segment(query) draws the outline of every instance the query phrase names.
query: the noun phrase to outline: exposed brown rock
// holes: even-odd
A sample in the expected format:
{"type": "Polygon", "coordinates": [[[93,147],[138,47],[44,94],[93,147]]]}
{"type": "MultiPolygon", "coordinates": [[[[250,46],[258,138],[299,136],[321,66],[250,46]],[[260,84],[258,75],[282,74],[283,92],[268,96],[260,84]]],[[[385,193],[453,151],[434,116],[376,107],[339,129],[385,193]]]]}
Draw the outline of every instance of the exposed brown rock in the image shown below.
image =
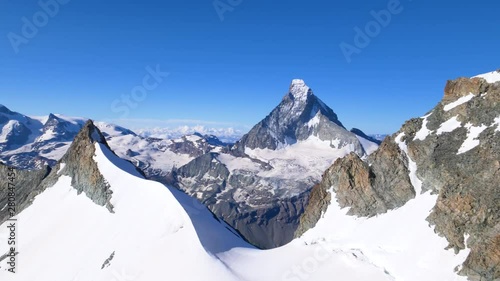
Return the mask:
{"type": "Polygon", "coordinates": [[[481,93],[485,84],[485,80],[481,78],[471,78],[473,79],[465,78],[459,78],[455,80],[448,80],[444,90],[445,94],[443,100],[444,102],[453,101],[459,98],[470,94],[471,93],[481,93]]]}
{"type": "Polygon", "coordinates": [[[362,160],[354,152],[338,160],[324,173],[321,183],[314,187],[304,214],[300,220],[300,224],[295,236],[298,237],[314,226],[327,208],[331,201],[330,188],[335,192],[335,199],[342,208],[349,208],[348,214],[357,216],[370,217],[404,205],[407,201],[415,197],[415,192],[410,182],[405,156],[394,142],[392,137],[388,137],[376,152],[370,156],[366,162],[362,160]]]}
{"type": "Polygon", "coordinates": [[[314,225],[327,208],[329,199],[327,190],[332,186],[336,192],[335,196],[342,207],[351,207],[349,214],[361,216],[379,213],[400,206],[413,197],[408,184],[408,161],[394,140],[395,136],[404,133],[402,140],[408,146],[408,156],[418,165],[417,175],[422,181],[422,190],[438,194],[437,202],[427,220],[435,227],[435,231],[449,241],[449,248],[459,252],[467,247],[471,251],[460,272],[471,280],[492,281],[500,279],[500,134],[494,120],[500,116],[500,83],[489,84],[484,78],[461,78],[447,83],[443,100],[428,114],[426,128],[432,132],[423,140],[415,139],[415,135],[422,127],[424,123],[422,118],[411,119],[402,126],[401,130],[383,142],[379,149],[364,162],[352,155],[338,160],[325,174],[322,183],[313,188],[313,193],[318,195],[311,199],[301,220],[300,235],[314,225]],[[480,144],[467,152],[460,154],[456,154],[467,137],[468,131],[464,124],[487,127],[478,137],[480,144]],[[452,117],[457,117],[462,126],[453,131],[437,135],[436,131],[441,125],[452,117]],[[444,111],[444,106],[471,93],[475,95],[473,99],[448,111],[444,111]]]}

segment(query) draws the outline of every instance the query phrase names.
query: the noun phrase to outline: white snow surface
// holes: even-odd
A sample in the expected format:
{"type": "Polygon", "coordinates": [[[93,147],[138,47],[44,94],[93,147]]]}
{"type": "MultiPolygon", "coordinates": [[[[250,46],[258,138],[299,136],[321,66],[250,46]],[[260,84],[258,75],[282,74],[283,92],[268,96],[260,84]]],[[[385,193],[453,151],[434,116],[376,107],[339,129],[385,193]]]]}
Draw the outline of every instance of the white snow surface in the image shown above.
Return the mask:
{"type": "Polygon", "coordinates": [[[485,79],[488,83],[495,83],[500,81],[500,72],[498,71],[495,71],[491,72],[483,74],[473,77],[474,78],[481,78],[485,79]]]}
{"type": "Polygon", "coordinates": [[[9,120],[6,125],[4,125],[0,133],[0,143],[8,141],[7,140],[7,138],[11,132],[15,129],[16,126],[19,126],[19,121],[15,120],[9,120]]]}
{"type": "MultiPolygon", "coordinates": [[[[113,192],[111,202],[114,207],[114,215],[105,208],[95,204],[83,194],[77,196],[77,191],[71,187],[71,178],[64,176],[53,186],[37,197],[32,205],[25,210],[18,216],[19,234],[19,267],[16,275],[7,272],[5,262],[1,262],[0,280],[37,280],[41,281],[66,280],[97,280],[108,281],[120,275],[130,276],[131,280],[199,280],[207,280],[207,276],[213,276],[213,280],[240,280],[226,266],[204,248],[217,249],[217,243],[233,247],[250,247],[240,240],[223,226],[209,216],[203,217],[213,226],[196,229],[186,210],[166,187],[161,184],[141,178],[131,164],[116,157],[103,144],[96,144],[96,154],[94,158],[101,172],[110,185],[113,192]],[[202,245],[199,236],[209,236],[211,245],[202,245]],[[108,267],[100,269],[114,251],[115,255],[108,267]]],[[[0,230],[0,252],[7,253],[7,228],[5,223],[0,230]]],[[[209,213],[200,208],[199,212],[209,213]]]]}
{"type": "Polygon", "coordinates": [[[266,177],[295,179],[299,180],[309,177],[320,179],[323,172],[332,165],[335,160],[348,154],[355,148],[351,145],[339,147],[339,140],[324,141],[315,136],[311,136],[307,139],[277,150],[263,149],[253,149],[245,148],[245,153],[251,157],[261,160],[268,163],[275,168],[270,171],[264,171],[259,173],[260,176],[266,177]]]}
{"type": "Polygon", "coordinates": [[[321,120],[320,117],[321,115],[319,111],[312,119],[310,119],[308,123],[307,124],[307,125],[309,128],[314,127],[320,124],[321,120]]]}
{"type": "MultiPolygon", "coordinates": [[[[308,244],[323,244],[344,252],[355,252],[358,258],[377,268],[382,272],[387,272],[386,276],[380,276],[375,280],[403,280],[407,281],[436,280],[467,280],[455,274],[454,268],[464,262],[470,250],[461,251],[457,256],[452,250],[444,250],[448,244],[445,238],[439,237],[429,225],[426,219],[436,202],[437,196],[425,193],[410,201],[403,207],[372,218],[357,218],[346,215],[348,208],[342,209],[334,199],[321,220],[317,223],[316,227],[305,233],[300,239],[308,244]]],[[[359,280],[346,278],[344,280],[359,280]]]]}
{"type": "Polygon", "coordinates": [[[303,101],[306,100],[310,89],[302,79],[293,79],[290,88],[290,92],[294,97],[297,100],[303,101]]]}
{"type": "Polygon", "coordinates": [[[461,127],[461,123],[462,122],[458,121],[458,116],[455,116],[453,117],[441,124],[440,129],[439,127],[436,133],[437,135],[441,135],[441,134],[454,131],[456,129],[461,127]]]}
{"type": "Polygon", "coordinates": [[[427,137],[431,132],[427,127],[428,120],[427,119],[432,113],[429,114],[421,118],[423,120],[421,129],[416,133],[414,140],[420,140],[422,141],[426,139],[427,137]]]}
{"type": "Polygon", "coordinates": [[[480,140],[478,139],[477,139],[482,132],[486,129],[488,128],[488,127],[484,125],[478,126],[473,126],[471,123],[467,123],[465,126],[468,130],[467,138],[466,139],[461,146],[458,151],[457,154],[461,154],[467,152],[471,150],[480,144],[480,140]]]}
{"type": "Polygon", "coordinates": [[[120,157],[128,159],[136,164],[139,161],[147,163],[150,168],[169,172],[174,167],[181,167],[195,158],[187,154],[176,153],[168,149],[169,145],[176,141],[183,141],[181,140],[160,140],[151,142],[141,137],[132,135],[125,135],[121,136],[112,136],[106,140],[110,146],[120,157]],[[126,152],[130,149],[138,155],[132,156],[128,156],[126,152]]]}
{"type": "Polygon", "coordinates": [[[465,103],[469,102],[475,95],[472,93],[470,93],[470,94],[460,98],[455,101],[444,106],[444,111],[448,111],[451,110],[456,107],[465,103]]]}

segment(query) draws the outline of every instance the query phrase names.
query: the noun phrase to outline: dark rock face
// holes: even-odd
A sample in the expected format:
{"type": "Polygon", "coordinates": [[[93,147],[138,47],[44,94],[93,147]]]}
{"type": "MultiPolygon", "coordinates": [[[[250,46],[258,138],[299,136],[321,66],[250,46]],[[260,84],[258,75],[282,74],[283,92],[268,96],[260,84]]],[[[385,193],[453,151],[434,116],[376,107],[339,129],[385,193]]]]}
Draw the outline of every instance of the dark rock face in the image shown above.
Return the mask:
{"type": "MultiPolygon", "coordinates": [[[[192,157],[197,157],[209,152],[215,147],[209,143],[203,136],[200,136],[200,139],[195,141],[191,141],[185,136],[181,138],[181,141],[175,141],[168,147],[172,152],[180,154],[184,154],[188,155],[192,157]]],[[[210,139],[214,142],[219,139],[215,138],[210,139]]],[[[200,135],[195,134],[196,137],[200,135]]]]}
{"type": "Polygon", "coordinates": [[[255,208],[248,206],[237,205],[233,202],[225,200],[218,204],[208,205],[213,213],[224,215],[220,217],[230,225],[236,227],[242,236],[251,239],[249,242],[260,248],[267,249],[278,247],[283,245],[285,241],[291,241],[293,238],[293,234],[297,228],[299,219],[307,202],[307,192],[296,197],[270,200],[267,205],[259,208],[255,208]]]}
{"type": "Polygon", "coordinates": [[[246,186],[259,186],[259,178],[253,175],[237,174],[231,174],[225,165],[218,160],[219,153],[207,153],[175,171],[175,178],[174,185],[188,194],[198,199],[204,204],[215,214],[239,231],[241,235],[254,245],[261,248],[272,248],[280,246],[292,240],[294,232],[298,225],[298,220],[307,202],[308,192],[288,198],[274,197],[269,191],[258,189],[251,189],[251,194],[247,194],[243,201],[235,200],[246,186]]]}
{"type": "Polygon", "coordinates": [[[402,206],[409,200],[415,197],[415,191],[411,184],[406,156],[399,148],[392,138],[387,138],[376,152],[369,156],[366,162],[362,160],[354,153],[337,160],[324,174],[321,182],[313,188],[310,199],[305,212],[300,221],[300,225],[295,236],[298,237],[314,226],[330,204],[331,200],[330,188],[332,188],[340,207],[350,207],[348,214],[363,217],[371,217],[402,206]]]}
{"type": "Polygon", "coordinates": [[[95,142],[100,143],[105,145],[109,148],[104,137],[98,129],[94,126],[93,122],[89,120],[78,134],[67,152],[56,167],[60,171],[57,175],[65,175],[72,178],[72,185],[79,193],[83,192],[98,205],[106,206],[111,213],[113,208],[110,202],[112,192],[109,187],[109,185],[99,171],[97,164],[92,157],[95,155],[95,142]],[[61,170],[62,163],[64,165],[61,170]]]}
{"type": "Polygon", "coordinates": [[[471,251],[459,274],[465,275],[471,280],[500,280],[500,274],[500,82],[490,83],[481,78],[461,78],[447,83],[443,100],[424,118],[412,119],[405,123],[399,132],[384,140],[379,149],[364,162],[352,154],[338,161],[324,174],[322,182],[313,189],[310,200],[297,232],[298,236],[314,226],[329,205],[331,198],[329,189],[333,187],[336,199],[342,207],[351,207],[350,215],[367,216],[374,215],[403,205],[416,195],[408,177],[410,160],[415,161],[417,168],[416,174],[422,182],[422,192],[430,191],[438,195],[437,202],[427,220],[434,226],[437,233],[445,237],[456,252],[465,249],[465,243],[471,251]],[[400,150],[399,145],[407,146],[407,153],[400,150]]]}
{"type": "Polygon", "coordinates": [[[347,157],[337,160],[330,175],[333,189],[336,194],[337,200],[342,208],[350,206],[349,215],[364,216],[370,217],[404,205],[410,199],[415,198],[415,192],[410,182],[407,169],[405,163],[405,158],[401,153],[396,145],[386,141],[379,150],[373,154],[367,162],[363,162],[358,156],[352,153],[347,157]]]}
{"type": "Polygon", "coordinates": [[[49,166],[42,170],[32,171],[20,170],[10,167],[14,171],[9,170],[9,167],[1,163],[0,164],[0,224],[3,224],[10,216],[8,205],[9,182],[13,183],[15,195],[14,195],[16,207],[15,208],[15,214],[18,214],[31,204],[35,196],[36,196],[43,192],[44,188],[40,186],[41,182],[50,172],[49,166]],[[12,172],[14,174],[13,181],[8,180],[11,178],[12,172]]]}

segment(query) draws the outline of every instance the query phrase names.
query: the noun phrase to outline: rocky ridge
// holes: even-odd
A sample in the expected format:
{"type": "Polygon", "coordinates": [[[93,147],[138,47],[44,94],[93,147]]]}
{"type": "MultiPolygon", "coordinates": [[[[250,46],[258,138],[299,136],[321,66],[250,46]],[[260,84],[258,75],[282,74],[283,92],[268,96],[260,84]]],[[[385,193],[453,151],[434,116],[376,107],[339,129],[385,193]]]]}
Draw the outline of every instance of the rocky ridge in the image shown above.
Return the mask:
{"type": "Polygon", "coordinates": [[[295,236],[299,236],[315,225],[328,208],[333,196],[342,207],[348,207],[351,215],[370,217],[401,206],[422,192],[431,192],[437,195],[437,202],[427,219],[438,234],[444,236],[449,242],[448,248],[453,248],[457,252],[469,247],[470,253],[462,267],[457,269],[459,274],[465,275],[471,280],[500,280],[500,192],[499,188],[500,174],[500,72],[493,72],[486,75],[472,78],[460,78],[447,83],[443,100],[424,117],[412,119],[406,122],[400,131],[385,139],[379,149],[364,161],[352,154],[335,162],[325,173],[321,182],[313,188],[308,205],[295,236]],[[421,190],[411,185],[412,179],[408,176],[413,169],[422,183],[421,190]]]}
{"type": "MultiPolygon", "coordinates": [[[[95,143],[100,143],[109,147],[104,137],[97,127],[89,120],[77,135],[71,145],[69,149],[60,161],[52,168],[47,166],[43,169],[39,170],[24,170],[14,169],[14,173],[16,208],[16,215],[32,204],[35,197],[40,194],[46,189],[52,187],[58,180],[62,176],[68,176],[72,178],[72,186],[77,190],[79,194],[83,193],[95,203],[102,206],[106,206],[109,211],[113,213],[113,207],[110,202],[112,194],[108,184],[99,171],[96,163],[93,158],[95,154],[95,143]]],[[[9,167],[0,163],[1,186],[0,191],[0,205],[5,206],[8,200],[7,193],[7,175],[9,171],[9,167]]],[[[10,215],[4,207],[0,212],[0,224],[6,221],[10,215]]]]}

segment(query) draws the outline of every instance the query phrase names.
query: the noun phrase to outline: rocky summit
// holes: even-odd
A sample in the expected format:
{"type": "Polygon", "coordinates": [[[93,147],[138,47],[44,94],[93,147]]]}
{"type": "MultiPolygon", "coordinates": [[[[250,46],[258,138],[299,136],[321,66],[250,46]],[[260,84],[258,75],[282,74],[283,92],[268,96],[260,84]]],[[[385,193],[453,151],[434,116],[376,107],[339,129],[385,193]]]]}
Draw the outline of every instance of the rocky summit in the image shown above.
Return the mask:
{"type": "Polygon", "coordinates": [[[300,79],[294,79],[291,84],[288,92],[283,98],[280,104],[265,118],[251,129],[249,133],[243,136],[241,140],[234,145],[234,149],[238,149],[243,152],[245,148],[254,149],[269,149],[273,150],[305,140],[311,136],[315,136],[321,140],[328,141],[335,139],[339,139],[339,145],[344,146],[348,144],[354,144],[356,152],[361,153],[362,147],[356,139],[354,134],[350,134],[345,128],[339,120],[336,113],[316,96],[314,95],[312,90],[300,79]]]}
{"type": "MultiPolygon", "coordinates": [[[[71,186],[78,191],[78,194],[84,194],[99,206],[106,206],[109,211],[113,213],[113,207],[110,202],[112,194],[108,184],[99,171],[96,163],[93,158],[95,154],[95,142],[108,146],[104,137],[97,127],[89,120],[84,125],[61,160],[59,160],[53,168],[47,166],[43,169],[37,170],[26,170],[11,168],[14,169],[14,177],[13,182],[15,186],[16,202],[16,214],[20,213],[26,208],[31,205],[35,197],[40,194],[46,189],[52,186],[58,181],[61,176],[67,176],[72,178],[71,186]]],[[[1,182],[0,197],[0,205],[5,206],[8,200],[7,193],[8,184],[5,182],[1,182]]],[[[9,167],[0,163],[0,174],[2,177],[2,181],[6,181],[9,167]]],[[[5,222],[8,218],[7,209],[3,209],[0,213],[0,223],[5,222]]]]}
{"type": "Polygon", "coordinates": [[[365,157],[377,144],[349,131],[342,125],[334,111],[318,98],[303,80],[295,79],[280,103],[270,114],[257,124],[233,146],[219,151],[213,151],[199,157],[175,170],[171,183],[180,189],[201,201],[217,215],[239,231],[248,241],[262,248],[275,248],[291,241],[307,202],[311,188],[318,183],[324,170],[338,158],[350,153],[365,157]]]}
{"type": "Polygon", "coordinates": [[[354,216],[373,217],[401,207],[422,194],[430,192],[436,196],[436,203],[426,220],[434,227],[436,234],[445,237],[449,244],[447,248],[457,252],[470,251],[463,265],[457,268],[457,273],[466,276],[471,280],[500,280],[500,137],[500,72],[493,72],[471,78],[459,78],[446,84],[444,97],[440,103],[423,117],[408,120],[398,132],[386,138],[377,151],[364,160],[352,153],[336,161],[325,173],[321,182],[313,188],[308,205],[300,221],[296,236],[300,236],[314,226],[331,206],[334,199],[341,208],[349,208],[348,214],[354,216]]]}

